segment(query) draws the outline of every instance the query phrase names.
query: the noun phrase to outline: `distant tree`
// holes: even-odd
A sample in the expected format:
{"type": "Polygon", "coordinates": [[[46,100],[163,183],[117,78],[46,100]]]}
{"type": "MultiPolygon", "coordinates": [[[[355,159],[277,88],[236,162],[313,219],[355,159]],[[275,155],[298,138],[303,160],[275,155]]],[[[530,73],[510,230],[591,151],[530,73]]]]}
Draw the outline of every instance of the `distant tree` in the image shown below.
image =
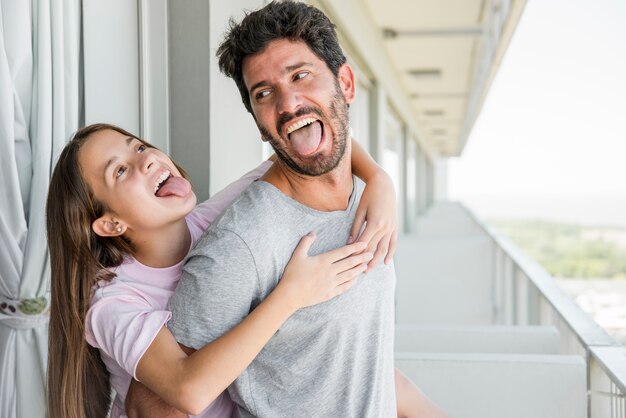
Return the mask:
{"type": "Polygon", "coordinates": [[[626,228],[591,227],[534,220],[493,220],[489,222],[501,233],[518,245],[521,249],[538,262],[554,277],[569,278],[626,278],[626,244],[626,228]],[[624,236],[622,243],[616,240],[612,241],[605,238],[608,236],[624,236]]]}

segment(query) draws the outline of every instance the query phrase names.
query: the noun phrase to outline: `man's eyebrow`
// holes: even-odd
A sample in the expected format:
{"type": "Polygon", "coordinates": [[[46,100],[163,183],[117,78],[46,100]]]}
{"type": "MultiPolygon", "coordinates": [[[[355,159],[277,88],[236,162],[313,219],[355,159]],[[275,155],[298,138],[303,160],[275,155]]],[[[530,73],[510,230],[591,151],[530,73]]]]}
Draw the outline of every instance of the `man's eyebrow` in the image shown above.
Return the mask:
{"type": "MultiPolygon", "coordinates": [[[[106,172],[108,169],[110,165],[112,165],[115,160],[117,160],[117,156],[115,156],[110,159],[109,159],[104,168],[103,172],[106,172]]],[[[131,136],[131,137],[126,138],[126,143],[129,148],[135,138],[131,136]]]]}
{"type": "Polygon", "coordinates": [[[285,67],[285,71],[283,72],[290,72],[302,67],[308,66],[312,66],[314,64],[307,62],[301,62],[285,67]]]}
{"type": "MultiPolygon", "coordinates": [[[[288,73],[303,67],[308,67],[313,66],[313,64],[308,62],[300,62],[295,64],[286,66],[283,71],[282,73],[288,73]]],[[[249,92],[250,93],[254,91],[256,89],[262,86],[269,84],[267,80],[263,80],[256,83],[252,86],[250,87],[249,92]]]]}

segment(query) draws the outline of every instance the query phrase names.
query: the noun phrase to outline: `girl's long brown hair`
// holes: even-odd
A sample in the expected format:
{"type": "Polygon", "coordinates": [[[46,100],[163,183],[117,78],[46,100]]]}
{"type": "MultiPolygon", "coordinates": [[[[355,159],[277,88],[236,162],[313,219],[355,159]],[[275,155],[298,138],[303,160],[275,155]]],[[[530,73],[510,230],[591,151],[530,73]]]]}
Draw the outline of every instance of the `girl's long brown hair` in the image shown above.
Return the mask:
{"type": "MultiPolygon", "coordinates": [[[[125,256],[134,254],[132,243],[123,237],[100,237],[94,233],[91,226],[93,221],[105,213],[106,206],[97,200],[83,178],[78,160],[79,150],[93,133],[105,130],[112,130],[131,137],[137,137],[116,126],[105,124],[93,124],[78,130],[61,153],[51,178],[46,207],[46,225],[51,267],[51,303],[49,333],[48,374],[48,417],[53,418],[101,418],[107,416],[111,401],[111,388],[108,372],[96,348],[89,346],[85,339],[85,317],[88,309],[91,289],[100,280],[110,280],[114,275],[107,269],[121,265],[125,256]]],[[[184,170],[176,166],[185,177],[184,170]]]]}

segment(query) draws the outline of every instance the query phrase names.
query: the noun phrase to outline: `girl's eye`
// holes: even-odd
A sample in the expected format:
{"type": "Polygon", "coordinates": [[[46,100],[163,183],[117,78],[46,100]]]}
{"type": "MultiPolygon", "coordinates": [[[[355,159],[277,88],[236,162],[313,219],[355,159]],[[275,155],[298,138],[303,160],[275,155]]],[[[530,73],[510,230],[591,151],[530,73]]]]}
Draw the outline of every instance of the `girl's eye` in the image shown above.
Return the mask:
{"type": "Polygon", "coordinates": [[[125,166],[121,166],[117,169],[116,174],[116,178],[121,176],[126,170],[126,168],[125,166]]]}
{"type": "Polygon", "coordinates": [[[139,145],[139,146],[137,150],[139,152],[143,152],[146,148],[147,147],[143,144],[139,145]]]}

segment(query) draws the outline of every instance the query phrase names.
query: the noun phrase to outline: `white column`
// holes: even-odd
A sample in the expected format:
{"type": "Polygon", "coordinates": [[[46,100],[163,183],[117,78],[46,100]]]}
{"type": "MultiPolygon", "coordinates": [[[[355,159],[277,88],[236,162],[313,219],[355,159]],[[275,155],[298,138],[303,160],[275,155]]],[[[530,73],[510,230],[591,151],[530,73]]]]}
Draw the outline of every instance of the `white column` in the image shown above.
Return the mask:
{"type": "Polygon", "coordinates": [[[169,144],[169,88],[168,53],[168,5],[166,0],[139,0],[139,37],[140,71],[139,77],[140,83],[140,135],[166,153],[170,153],[169,144]]]}
{"type": "Polygon", "coordinates": [[[86,124],[105,122],[117,125],[139,136],[141,127],[140,116],[140,100],[138,6],[137,1],[119,0],[83,0],[83,10],[84,92],[85,120],[86,124]]]}
{"type": "Polygon", "coordinates": [[[244,10],[254,10],[265,5],[262,0],[232,0],[230,1],[210,1],[210,71],[209,75],[210,85],[210,175],[210,194],[215,193],[247,171],[259,164],[263,157],[263,153],[261,137],[251,115],[246,110],[234,81],[221,74],[218,67],[218,62],[215,52],[222,40],[230,18],[234,17],[237,22],[242,19],[244,10]]]}
{"type": "Polygon", "coordinates": [[[434,163],[434,201],[440,201],[447,200],[448,196],[448,164],[447,159],[443,158],[437,158],[434,163]]]}

